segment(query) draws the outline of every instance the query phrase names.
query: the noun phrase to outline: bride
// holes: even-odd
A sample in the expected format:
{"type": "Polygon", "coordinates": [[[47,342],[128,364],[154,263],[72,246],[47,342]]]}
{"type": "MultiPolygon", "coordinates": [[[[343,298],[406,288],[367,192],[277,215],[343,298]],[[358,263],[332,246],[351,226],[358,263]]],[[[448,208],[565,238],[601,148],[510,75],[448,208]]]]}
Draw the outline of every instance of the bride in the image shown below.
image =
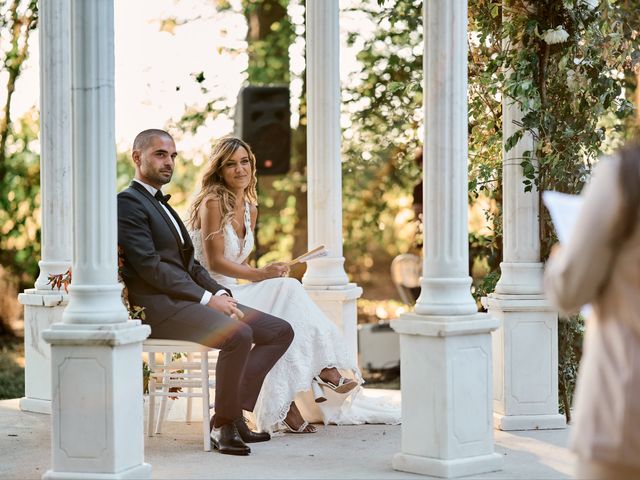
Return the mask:
{"type": "Polygon", "coordinates": [[[294,399],[297,394],[312,389],[316,402],[327,401],[327,396],[322,387],[339,394],[351,393],[363,380],[356,365],[350,360],[345,343],[338,329],[315,305],[297,280],[285,277],[288,271],[286,264],[279,262],[270,264],[262,268],[253,268],[246,261],[253,248],[254,240],[253,232],[257,217],[255,159],[248,145],[235,137],[224,137],[215,147],[203,177],[200,191],[191,205],[189,223],[196,259],[205,265],[214,279],[232,290],[233,296],[242,304],[258,309],[287,320],[294,327],[295,337],[288,350],[267,375],[254,411],[256,425],[259,430],[271,432],[281,423],[288,431],[296,433],[313,433],[317,429],[303,418],[294,399]],[[348,372],[356,379],[344,378],[338,369],[348,372]],[[239,284],[237,278],[253,282],[239,284]]]}

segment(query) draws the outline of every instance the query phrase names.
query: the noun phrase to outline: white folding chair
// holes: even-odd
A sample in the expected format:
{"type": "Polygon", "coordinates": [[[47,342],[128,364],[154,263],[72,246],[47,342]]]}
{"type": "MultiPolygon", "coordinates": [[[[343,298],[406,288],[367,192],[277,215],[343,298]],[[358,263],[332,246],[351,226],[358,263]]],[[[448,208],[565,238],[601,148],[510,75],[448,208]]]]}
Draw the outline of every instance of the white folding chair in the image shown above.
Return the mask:
{"type": "Polygon", "coordinates": [[[401,299],[405,304],[412,305],[416,303],[411,290],[420,287],[420,278],[422,274],[422,261],[420,257],[414,254],[406,253],[395,256],[391,264],[391,278],[399,293],[401,299]]]}
{"type": "Polygon", "coordinates": [[[192,398],[202,398],[202,431],[205,451],[211,451],[209,423],[210,410],[213,406],[210,400],[210,389],[215,387],[215,370],[218,351],[193,342],[161,339],[147,339],[143,344],[143,352],[147,352],[150,372],[149,381],[149,402],[147,432],[148,436],[161,433],[162,423],[165,419],[167,412],[167,397],[187,398],[186,422],[190,424],[192,413],[192,398]],[[160,411],[156,420],[155,416],[155,397],[161,397],[160,411]],[[156,358],[157,353],[162,353],[162,361],[158,362],[156,358]],[[178,353],[187,355],[179,358],[173,358],[178,353]],[[174,386],[177,391],[170,391],[174,386]]]}

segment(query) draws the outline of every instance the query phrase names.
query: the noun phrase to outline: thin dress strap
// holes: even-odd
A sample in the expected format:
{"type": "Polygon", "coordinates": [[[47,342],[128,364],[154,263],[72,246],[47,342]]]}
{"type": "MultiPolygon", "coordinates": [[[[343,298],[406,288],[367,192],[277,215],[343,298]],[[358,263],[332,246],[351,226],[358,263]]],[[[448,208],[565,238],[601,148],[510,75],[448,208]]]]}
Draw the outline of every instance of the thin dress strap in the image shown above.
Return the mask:
{"type": "Polygon", "coordinates": [[[251,228],[250,204],[246,201],[245,202],[245,237],[251,228]]]}

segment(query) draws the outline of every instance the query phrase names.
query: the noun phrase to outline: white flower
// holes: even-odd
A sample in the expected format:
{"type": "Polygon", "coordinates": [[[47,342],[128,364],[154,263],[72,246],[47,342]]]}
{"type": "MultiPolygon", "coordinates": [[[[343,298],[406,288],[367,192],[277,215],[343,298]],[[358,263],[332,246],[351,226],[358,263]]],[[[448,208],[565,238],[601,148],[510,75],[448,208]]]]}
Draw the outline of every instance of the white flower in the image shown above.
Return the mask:
{"type": "Polygon", "coordinates": [[[562,26],[559,26],[554,29],[547,30],[542,34],[542,38],[546,43],[550,45],[564,42],[569,38],[569,34],[566,32],[562,26]]]}
{"type": "Polygon", "coordinates": [[[579,84],[575,71],[571,69],[567,70],[567,87],[568,87],[570,91],[574,91],[578,90],[579,84]]]}
{"type": "Polygon", "coordinates": [[[582,0],[581,3],[585,4],[588,8],[592,10],[596,8],[598,5],[599,4],[599,0],[582,0]]]}

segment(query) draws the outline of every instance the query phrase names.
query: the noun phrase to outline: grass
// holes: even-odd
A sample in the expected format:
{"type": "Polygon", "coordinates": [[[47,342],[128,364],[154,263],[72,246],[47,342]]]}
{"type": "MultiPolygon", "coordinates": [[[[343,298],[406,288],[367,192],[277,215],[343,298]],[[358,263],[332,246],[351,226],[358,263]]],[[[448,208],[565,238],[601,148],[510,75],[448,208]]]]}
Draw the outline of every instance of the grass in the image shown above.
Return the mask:
{"type": "Polygon", "coordinates": [[[0,337],[0,399],[22,398],[24,395],[23,339],[13,336],[5,335],[0,337]]]}

